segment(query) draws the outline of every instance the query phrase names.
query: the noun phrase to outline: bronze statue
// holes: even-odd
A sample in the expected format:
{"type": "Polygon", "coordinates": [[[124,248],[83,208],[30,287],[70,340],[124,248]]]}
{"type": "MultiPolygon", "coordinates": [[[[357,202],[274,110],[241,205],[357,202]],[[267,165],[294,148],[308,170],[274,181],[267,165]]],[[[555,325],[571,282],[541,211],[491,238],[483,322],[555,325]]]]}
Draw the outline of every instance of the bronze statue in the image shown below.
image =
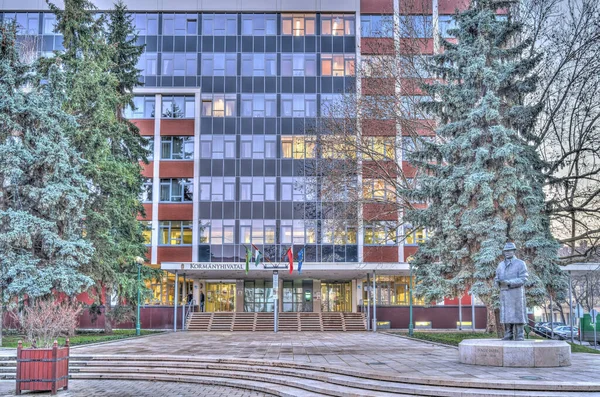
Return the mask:
{"type": "Polygon", "coordinates": [[[503,249],[504,260],[498,264],[496,273],[495,282],[500,288],[500,322],[505,326],[505,335],[503,340],[511,340],[524,341],[524,326],[527,322],[526,303],[525,290],[524,286],[528,278],[526,263],[515,256],[516,248],[515,243],[507,242],[503,249]]]}

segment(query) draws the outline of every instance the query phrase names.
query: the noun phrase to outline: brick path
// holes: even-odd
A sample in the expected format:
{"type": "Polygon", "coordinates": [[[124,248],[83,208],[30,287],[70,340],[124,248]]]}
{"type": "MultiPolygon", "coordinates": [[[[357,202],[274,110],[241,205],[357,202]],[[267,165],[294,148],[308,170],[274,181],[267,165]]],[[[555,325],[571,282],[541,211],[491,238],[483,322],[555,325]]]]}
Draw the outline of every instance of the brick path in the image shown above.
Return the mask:
{"type": "MultiPolygon", "coordinates": [[[[220,397],[254,397],[271,396],[267,394],[240,389],[220,386],[213,386],[194,384],[159,382],[133,381],[93,380],[70,380],[69,391],[59,391],[58,397],[126,397],[140,396],[157,397],[161,396],[176,397],[197,397],[201,396],[220,397]]],[[[0,396],[15,396],[15,381],[0,381],[0,396]]],[[[33,393],[23,392],[22,395],[41,396],[49,396],[51,393],[33,393]]]]}
{"type": "Polygon", "coordinates": [[[572,367],[552,368],[501,368],[466,365],[458,362],[458,349],[378,333],[362,332],[280,332],[276,334],[269,332],[180,332],[162,334],[139,339],[119,341],[102,345],[74,347],[71,353],[75,355],[98,354],[145,354],[198,356],[210,358],[242,358],[272,360],[289,360],[298,362],[390,372],[406,376],[495,380],[517,380],[583,382],[600,380],[600,355],[580,353],[572,354],[572,367]]]}

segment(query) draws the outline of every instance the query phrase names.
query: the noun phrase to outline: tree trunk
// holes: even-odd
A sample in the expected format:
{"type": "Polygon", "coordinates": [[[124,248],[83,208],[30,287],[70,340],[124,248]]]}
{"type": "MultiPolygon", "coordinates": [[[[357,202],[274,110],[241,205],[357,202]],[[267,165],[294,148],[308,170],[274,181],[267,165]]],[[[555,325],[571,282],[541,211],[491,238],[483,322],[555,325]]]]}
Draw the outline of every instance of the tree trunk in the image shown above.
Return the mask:
{"type": "Polygon", "coordinates": [[[104,296],[105,305],[104,316],[105,320],[104,333],[107,334],[113,334],[112,321],[112,302],[111,298],[112,296],[112,292],[110,288],[106,286],[105,291],[105,298],[104,296]]]}

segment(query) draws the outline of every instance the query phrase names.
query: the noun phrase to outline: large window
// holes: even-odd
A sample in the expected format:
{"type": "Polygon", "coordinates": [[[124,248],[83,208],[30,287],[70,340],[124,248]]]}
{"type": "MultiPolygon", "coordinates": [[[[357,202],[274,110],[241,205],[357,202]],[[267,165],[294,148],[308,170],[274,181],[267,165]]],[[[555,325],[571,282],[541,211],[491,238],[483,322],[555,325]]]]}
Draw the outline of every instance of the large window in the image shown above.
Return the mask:
{"type": "Polygon", "coordinates": [[[143,36],[149,35],[152,36],[158,35],[158,14],[154,14],[136,13],[134,16],[134,22],[138,35],[143,36]]]}
{"type": "Polygon", "coordinates": [[[202,33],[206,36],[233,36],[237,35],[237,14],[202,14],[202,33]]]}
{"type": "Polygon", "coordinates": [[[281,54],[281,76],[316,76],[317,70],[316,54],[281,54]]]}
{"type": "Polygon", "coordinates": [[[152,222],[150,221],[140,221],[140,222],[142,226],[142,235],[144,240],[144,244],[149,245],[153,244],[152,243],[152,222]]]}
{"type": "Polygon", "coordinates": [[[202,55],[202,75],[207,76],[237,76],[237,54],[233,53],[206,53],[202,55]]]}
{"type": "Polygon", "coordinates": [[[55,29],[56,21],[56,15],[53,13],[43,13],[43,19],[42,34],[47,35],[49,35],[56,34],[54,30],[55,29]]]}
{"type": "Polygon", "coordinates": [[[389,55],[363,55],[361,59],[362,74],[366,77],[380,78],[385,77],[392,77],[395,72],[395,67],[400,65],[395,65],[395,60],[393,56],[389,55]]]}
{"type": "Polygon", "coordinates": [[[285,35],[301,36],[310,35],[315,35],[315,30],[316,18],[315,14],[282,14],[282,34],[285,35]]]}
{"type": "Polygon", "coordinates": [[[236,113],[236,94],[218,95],[208,95],[204,94],[202,97],[202,116],[221,117],[235,117],[236,113]]]}
{"type": "Polygon", "coordinates": [[[194,118],[195,112],[195,100],[194,96],[162,96],[162,118],[194,118]]]}
{"type": "Polygon", "coordinates": [[[158,53],[151,53],[145,52],[141,54],[136,67],[141,70],[141,74],[144,76],[153,76],[157,75],[157,65],[158,53]]]}
{"type": "Polygon", "coordinates": [[[376,222],[365,223],[364,228],[364,245],[395,245],[398,241],[398,227],[397,223],[393,222],[380,221],[376,222]]]}
{"type": "Polygon", "coordinates": [[[404,225],[404,245],[416,245],[421,244],[425,242],[427,238],[427,230],[423,228],[417,228],[416,230],[410,225],[404,225]]]}
{"type": "Polygon", "coordinates": [[[393,37],[393,20],[392,15],[361,15],[361,33],[362,37],[393,37]]]}
{"type": "Polygon", "coordinates": [[[414,15],[416,16],[400,16],[400,36],[408,38],[428,38],[432,37],[432,16],[414,15]]]}
{"type": "Polygon", "coordinates": [[[4,21],[13,20],[17,23],[17,35],[39,35],[39,12],[33,12],[31,13],[4,13],[4,21]]]}
{"type": "Polygon", "coordinates": [[[316,95],[312,94],[281,94],[281,117],[316,117],[317,113],[316,95]]]}
{"type": "Polygon", "coordinates": [[[241,94],[241,117],[277,117],[277,103],[276,94],[241,94]]]}
{"type": "Polygon", "coordinates": [[[347,116],[349,119],[353,115],[350,110],[352,108],[347,107],[348,101],[344,101],[344,97],[343,94],[321,94],[321,117],[345,118],[347,116]]]}
{"type": "Polygon", "coordinates": [[[449,30],[456,29],[456,23],[453,16],[449,15],[445,15],[443,16],[439,16],[438,18],[439,28],[439,32],[442,37],[447,38],[453,38],[454,36],[449,33],[449,30]]]}
{"type": "Polygon", "coordinates": [[[373,160],[377,161],[386,159],[390,160],[395,158],[395,152],[396,146],[395,142],[396,138],[393,136],[368,136],[363,138],[363,158],[366,160],[373,160]]]}
{"type": "Polygon", "coordinates": [[[240,157],[243,158],[253,159],[276,158],[276,135],[255,135],[253,136],[241,136],[240,151],[240,157]]]}
{"type": "Polygon", "coordinates": [[[277,34],[277,14],[242,14],[242,35],[252,35],[256,36],[275,35],[277,34]]]}
{"type": "Polygon", "coordinates": [[[164,36],[171,36],[175,35],[179,36],[192,35],[197,35],[198,31],[198,14],[173,14],[163,13],[162,16],[163,25],[162,34],[164,36]]]}
{"type": "Polygon", "coordinates": [[[351,244],[357,244],[357,229],[355,225],[352,225],[347,221],[336,219],[327,219],[322,221],[322,244],[334,244],[338,245],[351,244]]]}
{"type": "Polygon", "coordinates": [[[394,186],[390,183],[382,179],[364,178],[363,181],[363,194],[364,198],[368,200],[381,201],[394,201],[396,198],[395,190],[394,186]]]}
{"type": "Polygon", "coordinates": [[[240,243],[245,244],[274,244],[275,240],[276,220],[240,220],[240,243]]]}
{"type": "Polygon", "coordinates": [[[312,244],[316,243],[316,224],[314,220],[281,220],[281,244],[312,244]]]}
{"type": "Polygon", "coordinates": [[[318,190],[317,179],[314,177],[281,177],[281,201],[286,201],[303,202],[316,200],[318,190]]]}
{"type": "Polygon", "coordinates": [[[355,76],[355,54],[321,54],[321,74],[324,76],[355,76]]]}
{"type": "Polygon", "coordinates": [[[144,178],[140,200],[143,202],[152,202],[153,198],[152,192],[153,186],[152,178],[144,178]]]}
{"type": "Polygon", "coordinates": [[[281,136],[282,152],[282,158],[293,158],[295,159],[316,158],[316,136],[281,136]]]}
{"type": "Polygon", "coordinates": [[[163,76],[197,76],[197,54],[193,53],[172,53],[162,52],[162,70],[161,72],[163,76]]]}
{"type": "Polygon", "coordinates": [[[163,136],[161,139],[161,160],[192,160],[194,156],[194,136],[163,136]]]}
{"type": "Polygon", "coordinates": [[[236,177],[200,177],[200,201],[207,201],[219,202],[226,201],[234,201],[236,198],[235,194],[236,190],[236,177]]]}
{"type": "Polygon", "coordinates": [[[154,118],[155,106],[155,98],[152,94],[152,96],[133,96],[133,102],[134,108],[129,107],[125,108],[124,115],[127,119],[150,118],[154,118]]]}
{"type": "Polygon", "coordinates": [[[160,234],[159,245],[192,245],[192,221],[159,221],[160,234]]]}
{"type": "Polygon", "coordinates": [[[242,53],[242,70],[241,72],[242,76],[277,76],[277,55],[270,53],[242,53]]]}
{"type": "Polygon", "coordinates": [[[274,312],[273,293],[273,284],[272,280],[244,280],[244,312],[274,312]]]}
{"type": "Polygon", "coordinates": [[[334,14],[321,14],[321,35],[324,36],[330,35],[334,36],[355,35],[355,19],[354,15],[350,14],[342,14],[338,15],[334,14]]]}
{"type": "Polygon", "coordinates": [[[276,177],[240,177],[240,201],[252,201],[256,202],[269,201],[274,201],[276,198],[275,192],[276,188],[276,177]]]}
{"type": "Polygon", "coordinates": [[[201,135],[200,150],[200,154],[201,158],[210,159],[236,159],[236,135],[201,135]]]}
{"type": "Polygon", "coordinates": [[[235,220],[231,219],[218,220],[213,220],[200,221],[200,243],[208,243],[217,245],[232,244],[235,242],[235,220]]]}
{"type": "Polygon", "coordinates": [[[160,179],[160,202],[193,202],[193,180],[190,178],[172,178],[170,179],[160,179]]]}

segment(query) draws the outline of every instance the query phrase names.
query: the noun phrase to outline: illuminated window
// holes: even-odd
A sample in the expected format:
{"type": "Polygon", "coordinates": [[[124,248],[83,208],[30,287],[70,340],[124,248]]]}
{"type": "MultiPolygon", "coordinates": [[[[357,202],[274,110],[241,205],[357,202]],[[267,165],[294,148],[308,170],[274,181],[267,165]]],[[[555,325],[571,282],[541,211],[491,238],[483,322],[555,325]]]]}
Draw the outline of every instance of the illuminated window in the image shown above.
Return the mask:
{"type": "Polygon", "coordinates": [[[395,190],[394,186],[390,183],[382,179],[364,178],[363,181],[363,197],[370,200],[377,201],[392,201],[396,199],[395,190]]]}
{"type": "Polygon", "coordinates": [[[282,157],[285,158],[304,159],[307,158],[315,158],[316,141],[316,137],[308,136],[299,136],[291,137],[287,136],[282,136],[281,140],[282,144],[282,157]]]}
{"type": "Polygon", "coordinates": [[[364,145],[363,158],[366,160],[372,160],[395,159],[395,140],[396,138],[392,136],[388,137],[376,137],[371,136],[367,137],[363,137],[363,147],[364,145]]]}
{"type": "Polygon", "coordinates": [[[301,36],[310,35],[315,35],[315,27],[316,19],[315,14],[282,14],[282,34],[285,35],[301,36]]]}
{"type": "Polygon", "coordinates": [[[347,223],[351,222],[347,220],[337,220],[327,219],[322,221],[322,243],[327,244],[337,244],[335,245],[353,244],[357,244],[357,236],[356,227],[347,223]]]}
{"type": "Polygon", "coordinates": [[[355,19],[354,15],[348,14],[335,15],[321,14],[321,35],[326,36],[330,35],[334,36],[355,35],[355,19]]]}
{"type": "Polygon", "coordinates": [[[356,143],[352,142],[354,138],[352,137],[330,136],[322,136],[320,139],[320,150],[322,158],[335,159],[341,159],[356,158],[356,143]]]}
{"type": "Polygon", "coordinates": [[[193,202],[193,180],[190,178],[172,178],[170,179],[160,179],[160,202],[193,202]]]}
{"type": "Polygon", "coordinates": [[[380,221],[378,222],[372,222],[364,224],[364,241],[365,245],[395,245],[398,241],[397,225],[393,222],[380,221]]]}
{"type": "Polygon", "coordinates": [[[142,227],[142,235],[144,240],[144,244],[149,245],[152,243],[152,222],[150,221],[141,221],[142,227]]]}
{"type": "Polygon", "coordinates": [[[355,54],[321,54],[321,74],[324,76],[355,76],[355,54]]]}
{"type": "Polygon", "coordinates": [[[159,221],[160,234],[159,245],[192,245],[192,221],[159,221]]]}
{"type": "Polygon", "coordinates": [[[202,100],[201,116],[224,117],[235,117],[236,113],[235,107],[236,103],[235,94],[233,95],[203,95],[202,100]]]}
{"type": "Polygon", "coordinates": [[[421,244],[425,242],[427,238],[427,231],[423,228],[419,228],[414,231],[412,227],[404,225],[404,230],[405,237],[404,244],[407,245],[416,245],[421,244]]]}

